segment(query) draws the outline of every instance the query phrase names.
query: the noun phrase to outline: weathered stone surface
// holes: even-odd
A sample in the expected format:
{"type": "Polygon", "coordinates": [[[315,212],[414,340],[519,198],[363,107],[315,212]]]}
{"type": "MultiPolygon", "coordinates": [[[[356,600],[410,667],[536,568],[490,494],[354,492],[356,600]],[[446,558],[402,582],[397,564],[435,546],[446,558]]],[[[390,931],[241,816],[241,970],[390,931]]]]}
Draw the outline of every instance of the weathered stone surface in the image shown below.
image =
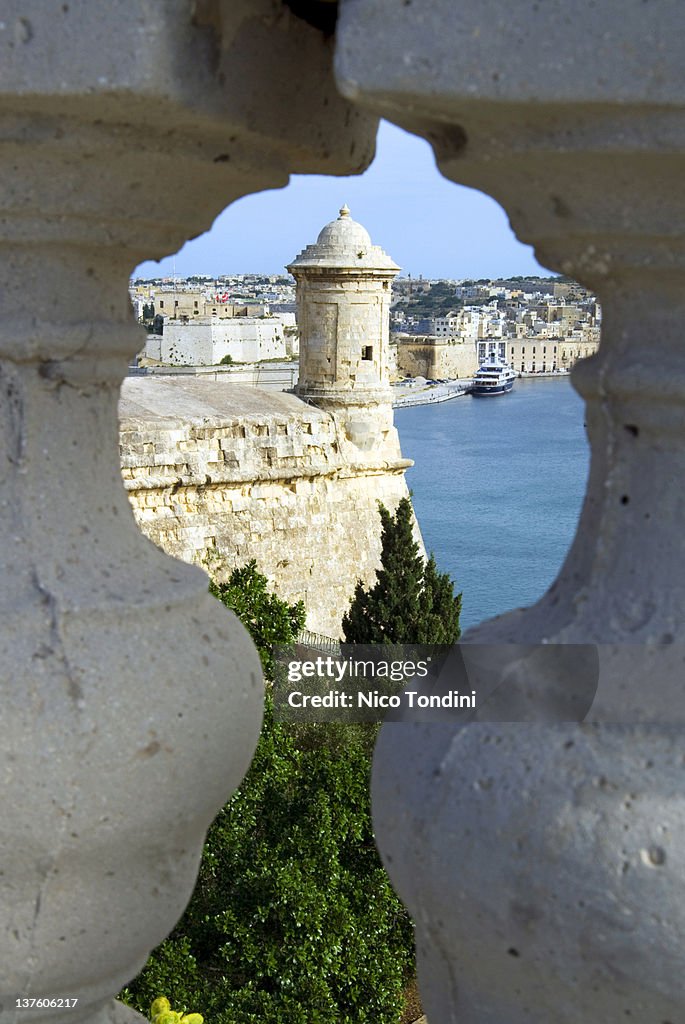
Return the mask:
{"type": "Polygon", "coordinates": [[[389,109],[455,123],[455,112],[478,100],[514,113],[549,103],[623,106],[631,103],[680,107],[685,89],[685,71],[682,64],[682,11],[678,0],[626,0],[618,7],[611,3],[596,4],[593,0],[578,0],[571,11],[564,0],[551,0],[535,5],[525,0],[482,0],[477,4],[455,6],[451,0],[415,0],[398,8],[391,0],[341,0],[336,43],[336,69],[342,93],[375,110],[386,102],[389,109]]]}
{"type": "Polygon", "coordinates": [[[183,378],[129,378],[122,387],[120,443],[123,479],[138,522],[146,534],[171,555],[201,565],[219,579],[253,558],[283,599],[306,602],[308,628],[328,636],[339,636],[341,616],[349,605],[358,578],[368,585],[374,578],[380,555],[379,501],[392,509],[408,493],[403,473],[411,463],[401,458],[398,443],[362,451],[348,439],[339,418],[291,395],[221,382],[183,378]]]}
{"type": "Polygon", "coordinates": [[[399,373],[411,376],[423,376],[429,379],[456,378],[469,378],[478,370],[477,345],[473,340],[439,339],[433,336],[423,336],[400,334],[394,336],[397,347],[397,365],[399,373]]]}
{"type": "MultiPolygon", "coordinates": [[[[244,181],[244,191],[253,191],[261,178],[255,149],[261,148],[266,175],[273,174],[275,162],[280,160],[283,184],[289,173],[354,173],[363,169],[373,155],[375,119],[355,109],[338,95],[331,72],[332,42],[277,0],[167,0],[150,3],[145,0],[121,0],[103,5],[74,0],[47,11],[41,0],[8,0],[3,6],[0,34],[0,93],[19,110],[53,116],[61,113],[88,122],[89,116],[124,129],[143,124],[153,150],[187,148],[182,140],[192,138],[199,166],[206,158],[230,190],[235,187],[236,169],[225,164],[247,161],[252,181],[244,181]],[[224,144],[210,156],[212,143],[224,144]]],[[[185,196],[167,197],[179,207],[208,201],[197,178],[185,196]]]]}
{"type": "Polygon", "coordinates": [[[399,456],[399,439],[393,425],[390,366],[389,319],[391,283],[400,269],[380,246],[373,244],[365,227],[351,218],[349,208],[344,204],[337,218],[322,228],[315,243],[309,245],[287,266],[297,281],[298,322],[300,334],[300,371],[296,393],[321,408],[334,413],[344,435],[361,451],[373,451],[376,456],[395,459],[399,456]]]}
{"type": "MultiPolygon", "coordinates": [[[[533,244],[540,261],[594,288],[604,310],[601,350],[574,370],[573,380],[585,398],[592,457],[588,491],[577,535],[557,582],[535,607],[511,613],[469,632],[466,641],[486,643],[614,643],[620,652],[608,671],[619,672],[626,703],[645,700],[644,662],[630,657],[630,645],[679,637],[685,605],[685,545],[682,528],[683,400],[682,332],[685,213],[685,83],[681,58],[685,25],[677,5],[668,0],[577,5],[486,2],[456,11],[449,3],[415,0],[408,5],[345,0],[339,24],[337,67],[343,93],[430,139],[444,175],[490,193],[503,204],[520,239],[533,244]]],[[[683,1017],[682,966],[675,954],[682,934],[681,867],[676,850],[683,825],[681,730],[664,724],[584,728],[476,724],[466,728],[394,726],[383,731],[377,752],[375,800],[378,832],[391,871],[417,922],[423,994],[429,1019],[459,1020],[460,1024],[620,1023],[630,1018],[662,1024],[683,1017]]],[[[654,659],[652,681],[665,704],[680,699],[681,673],[665,655],[654,659]]]]}
{"type": "Polygon", "coordinates": [[[193,319],[189,322],[175,318],[165,321],[163,335],[149,333],[138,365],[145,365],[146,360],[154,360],[163,364],[185,366],[218,365],[227,355],[238,364],[278,359],[285,360],[298,352],[294,326],[286,326],[280,317],[270,318],[214,318],[208,317],[199,322],[193,319]]]}
{"type": "Polygon", "coordinates": [[[290,267],[296,278],[302,354],[297,396],[263,392],[222,382],[186,379],[128,380],[123,388],[121,443],[123,477],[139,524],[153,540],[171,554],[202,565],[219,579],[253,558],[283,599],[305,602],[309,629],[336,638],[358,580],[370,585],[380,561],[379,501],[392,510],[407,492],[403,471],[412,463],[403,459],[393,419],[389,375],[389,284],[399,269],[343,206],[340,216],[322,229],[315,244],[307,246],[290,267]]]}
{"type": "MultiPolygon", "coordinates": [[[[128,296],[128,274],[138,261],[168,253],[207,227],[226,204],[249,191],[284,185],[290,171],[358,170],[372,154],[375,119],[353,111],[332,86],[330,42],[280,3],[201,3],[122,0],[102,5],[76,0],[58,5],[7,0],[0,15],[0,269],[4,289],[0,334],[0,734],[3,811],[0,827],[0,905],[0,1011],[2,1019],[107,1022],[136,1016],[111,1002],[180,915],[193,886],[206,826],[246,770],[257,737],[263,696],[259,661],[245,631],[208,593],[205,573],[169,558],[147,541],[136,527],[122,484],[116,444],[118,387],[144,336],[133,327],[128,296]],[[78,998],[76,1008],[15,1009],[20,996],[78,998]]],[[[163,451],[151,453],[164,466],[163,451]]]]}
{"type": "Polygon", "coordinates": [[[582,727],[472,724],[455,733],[447,726],[396,726],[386,730],[377,753],[375,819],[394,880],[417,923],[419,978],[424,1008],[434,1018],[468,1024],[532,1024],[624,1021],[677,1022],[682,1012],[682,995],[674,980],[681,975],[685,917],[679,895],[685,880],[681,852],[684,834],[682,806],[683,768],[677,733],[648,726],[582,727]],[[416,771],[407,772],[407,758],[416,758],[416,771]],[[408,823],[398,837],[400,814],[408,823]]]}

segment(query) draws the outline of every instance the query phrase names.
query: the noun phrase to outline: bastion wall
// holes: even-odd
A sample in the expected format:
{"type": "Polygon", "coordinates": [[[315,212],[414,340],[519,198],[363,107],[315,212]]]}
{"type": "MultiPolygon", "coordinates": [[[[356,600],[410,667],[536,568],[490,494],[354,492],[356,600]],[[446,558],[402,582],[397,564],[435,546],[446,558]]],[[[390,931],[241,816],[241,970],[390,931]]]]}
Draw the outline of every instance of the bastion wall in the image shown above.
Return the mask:
{"type": "Polygon", "coordinates": [[[420,336],[395,334],[398,372],[413,376],[424,376],[428,378],[467,378],[472,376],[478,368],[476,344],[472,341],[463,341],[454,339],[440,340],[427,336],[420,336]]]}
{"type": "Polygon", "coordinates": [[[165,323],[163,335],[148,334],[143,354],[144,358],[156,360],[168,365],[215,365],[228,355],[237,362],[247,362],[270,359],[285,359],[298,351],[297,338],[286,332],[294,327],[294,317],[289,313],[283,317],[262,319],[258,318],[213,319],[202,323],[183,323],[177,320],[169,320],[165,323]]]}
{"type": "Polygon", "coordinates": [[[184,378],[130,378],[124,383],[120,405],[120,444],[122,475],[135,518],[145,534],[169,554],[202,566],[216,579],[226,579],[232,569],[254,558],[278,595],[291,602],[302,599],[307,609],[307,627],[326,636],[339,636],[341,616],[348,607],[358,578],[368,585],[374,580],[380,553],[379,501],[392,510],[408,492],[403,472],[412,462],[401,458],[395,432],[374,452],[361,451],[349,440],[336,417],[292,396],[234,384],[184,378]]]}

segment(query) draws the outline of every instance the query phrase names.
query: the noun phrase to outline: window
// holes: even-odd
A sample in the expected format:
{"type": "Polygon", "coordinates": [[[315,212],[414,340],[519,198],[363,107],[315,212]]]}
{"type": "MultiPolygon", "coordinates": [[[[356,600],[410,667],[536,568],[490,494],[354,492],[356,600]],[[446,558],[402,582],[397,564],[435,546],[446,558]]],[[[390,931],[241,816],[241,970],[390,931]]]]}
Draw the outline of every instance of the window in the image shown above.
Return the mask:
{"type": "Polygon", "coordinates": [[[371,361],[373,357],[373,346],[362,346],[362,360],[371,361]]]}
{"type": "Polygon", "coordinates": [[[164,301],[162,300],[159,301],[159,306],[160,308],[164,308],[164,301]]]}

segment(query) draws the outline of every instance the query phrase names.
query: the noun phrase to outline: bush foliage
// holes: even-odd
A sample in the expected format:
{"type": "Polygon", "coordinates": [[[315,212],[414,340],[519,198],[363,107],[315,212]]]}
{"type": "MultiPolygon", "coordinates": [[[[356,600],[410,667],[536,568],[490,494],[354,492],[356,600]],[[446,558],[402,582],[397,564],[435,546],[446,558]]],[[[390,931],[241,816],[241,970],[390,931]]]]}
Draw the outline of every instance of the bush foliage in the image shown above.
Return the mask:
{"type": "MultiPolygon", "coordinates": [[[[176,1006],[200,1010],[208,1024],[389,1024],[398,1021],[402,1006],[402,989],[414,966],[411,922],[390,886],[374,845],[369,805],[370,743],[374,734],[362,727],[310,726],[298,733],[274,721],[268,687],[265,723],[252,765],[241,787],[217,817],[208,834],[196,887],[184,917],[122,997],[143,1012],[154,998],[165,992],[176,1006]]],[[[252,563],[232,574],[228,584],[214,584],[211,591],[239,615],[258,646],[268,675],[272,669],[270,644],[291,642],[303,624],[303,607],[290,606],[269,593],[266,580],[252,563]]]]}
{"type": "Polygon", "coordinates": [[[252,560],[243,567],[233,570],[227,583],[210,582],[210,592],[235,613],[248,630],[259,653],[267,680],[273,676],[273,646],[290,644],[304,627],[306,614],[303,601],[290,605],[269,591],[267,578],[257,570],[256,560],[252,560]]]}

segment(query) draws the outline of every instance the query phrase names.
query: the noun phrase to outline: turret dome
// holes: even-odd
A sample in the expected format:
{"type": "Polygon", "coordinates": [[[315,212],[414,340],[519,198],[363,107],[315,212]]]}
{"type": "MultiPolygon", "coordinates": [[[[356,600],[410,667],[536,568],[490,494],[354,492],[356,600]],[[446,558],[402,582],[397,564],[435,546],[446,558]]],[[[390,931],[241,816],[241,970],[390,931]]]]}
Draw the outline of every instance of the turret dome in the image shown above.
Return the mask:
{"type": "Polygon", "coordinates": [[[339,212],[339,217],[325,226],[318,235],[316,245],[352,249],[361,247],[369,250],[372,246],[370,235],[360,223],[351,218],[349,209],[345,203],[339,212]]]}
{"type": "Polygon", "coordinates": [[[316,243],[307,246],[288,267],[289,270],[312,267],[324,267],[344,269],[381,270],[396,272],[400,269],[384,251],[380,246],[373,245],[369,233],[361,224],[351,218],[349,209],[345,203],[340,210],[338,218],[330,222],[320,231],[316,243]]]}

